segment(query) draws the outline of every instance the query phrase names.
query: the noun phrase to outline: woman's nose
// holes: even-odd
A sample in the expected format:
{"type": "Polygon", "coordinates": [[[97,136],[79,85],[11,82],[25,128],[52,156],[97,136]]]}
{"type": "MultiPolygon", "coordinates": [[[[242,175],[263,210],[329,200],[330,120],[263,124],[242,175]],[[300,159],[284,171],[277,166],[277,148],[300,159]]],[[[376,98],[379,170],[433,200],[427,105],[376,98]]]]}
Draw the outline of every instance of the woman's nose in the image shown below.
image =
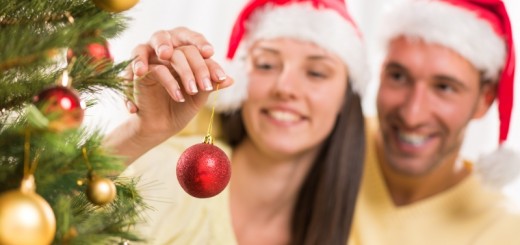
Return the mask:
{"type": "Polygon", "coordinates": [[[273,87],[273,90],[276,95],[282,98],[295,98],[299,92],[302,85],[302,72],[294,67],[288,66],[284,66],[275,83],[273,87]]]}

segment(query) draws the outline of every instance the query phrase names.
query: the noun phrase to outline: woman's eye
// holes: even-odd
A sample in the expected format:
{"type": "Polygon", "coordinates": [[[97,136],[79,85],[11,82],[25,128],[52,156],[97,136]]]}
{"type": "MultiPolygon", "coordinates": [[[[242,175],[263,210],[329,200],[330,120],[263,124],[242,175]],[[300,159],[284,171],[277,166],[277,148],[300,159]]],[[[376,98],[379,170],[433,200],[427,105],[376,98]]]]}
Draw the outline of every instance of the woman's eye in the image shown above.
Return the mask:
{"type": "Polygon", "coordinates": [[[325,78],[328,76],[325,73],[316,71],[308,71],[308,75],[312,77],[321,78],[325,78]]]}
{"type": "Polygon", "coordinates": [[[274,66],[272,64],[268,63],[257,63],[256,65],[255,63],[255,68],[261,70],[269,70],[273,68],[274,66]]]}

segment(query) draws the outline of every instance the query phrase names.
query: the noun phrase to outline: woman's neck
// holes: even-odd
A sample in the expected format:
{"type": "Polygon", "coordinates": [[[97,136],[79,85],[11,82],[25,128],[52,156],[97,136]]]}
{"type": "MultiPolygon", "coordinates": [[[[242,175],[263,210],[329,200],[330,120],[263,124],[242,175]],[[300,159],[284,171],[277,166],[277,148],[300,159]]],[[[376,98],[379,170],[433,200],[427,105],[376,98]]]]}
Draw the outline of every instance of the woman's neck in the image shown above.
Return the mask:
{"type": "Polygon", "coordinates": [[[230,191],[230,202],[234,227],[237,238],[241,244],[251,244],[255,242],[247,237],[254,239],[255,233],[257,241],[266,241],[257,236],[262,235],[276,243],[289,237],[289,230],[292,211],[300,188],[317,153],[313,152],[306,153],[298,157],[290,158],[276,158],[263,153],[247,139],[234,150],[232,160],[232,173],[230,191]]]}

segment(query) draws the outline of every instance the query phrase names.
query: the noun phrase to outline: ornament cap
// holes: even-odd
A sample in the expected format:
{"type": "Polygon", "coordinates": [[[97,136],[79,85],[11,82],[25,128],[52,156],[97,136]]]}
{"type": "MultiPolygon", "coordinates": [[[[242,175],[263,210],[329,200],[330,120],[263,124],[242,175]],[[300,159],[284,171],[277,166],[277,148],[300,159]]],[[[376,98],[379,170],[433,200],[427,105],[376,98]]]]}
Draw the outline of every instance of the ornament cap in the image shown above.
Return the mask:
{"type": "Polygon", "coordinates": [[[213,144],[213,137],[210,135],[206,135],[204,139],[204,143],[209,144],[213,144]]]}
{"type": "Polygon", "coordinates": [[[34,193],[36,190],[36,186],[34,176],[31,174],[23,178],[22,183],[21,181],[20,191],[25,194],[32,193],[34,193]]]}
{"type": "Polygon", "coordinates": [[[56,79],[56,84],[67,88],[71,88],[72,80],[69,75],[68,71],[66,70],[64,70],[64,71],[61,78],[57,80],[56,79]]]}

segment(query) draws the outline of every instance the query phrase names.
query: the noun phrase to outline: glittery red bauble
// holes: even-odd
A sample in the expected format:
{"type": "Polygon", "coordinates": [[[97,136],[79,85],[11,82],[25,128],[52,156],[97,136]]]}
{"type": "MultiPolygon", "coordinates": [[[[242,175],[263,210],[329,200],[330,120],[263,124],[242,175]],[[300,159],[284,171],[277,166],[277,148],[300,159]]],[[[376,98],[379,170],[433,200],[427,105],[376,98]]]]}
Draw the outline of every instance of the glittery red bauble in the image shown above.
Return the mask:
{"type": "Polygon", "coordinates": [[[189,194],[198,198],[206,198],[214,196],[221,192],[227,185],[230,179],[231,171],[230,161],[224,152],[220,148],[208,143],[201,143],[192,146],[185,150],[179,159],[176,171],[178,180],[183,189],[189,194]]]}
{"type": "Polygon", "coordinates": [[[113,62],[113,58],[110,53],[109,47],[107,42],[101,43],[94,42],[87,45],[81,51],[77,52],[71,49],[67,49],[67,60],[69,64],[74,56],[75,57],[78,53],[83,56],[89,57],[92,63],[98,63],[105,62],[105,65],[100,65],[99,69],[104,69],[106,64],[109,64],[113,62]]]}
{"type": "Polygon", "coordinates": [[[78,128],[82,123],[84,115],[84,109],[80,100],[76,92],[64,86],[54,86],[41,91],[38,95],[34,97],[34,103],[41,113],[49,119],[49,129],[60,132],[65,130],[78,128]]]}

